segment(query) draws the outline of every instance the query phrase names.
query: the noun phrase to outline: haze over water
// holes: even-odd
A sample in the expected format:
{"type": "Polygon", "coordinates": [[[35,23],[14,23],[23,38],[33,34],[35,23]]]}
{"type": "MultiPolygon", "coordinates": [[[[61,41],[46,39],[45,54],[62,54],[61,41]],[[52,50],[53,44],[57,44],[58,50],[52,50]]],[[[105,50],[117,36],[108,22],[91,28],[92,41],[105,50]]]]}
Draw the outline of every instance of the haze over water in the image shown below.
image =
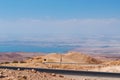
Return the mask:
{"type": "Polygon", "coordinates": [[[54,0],[34,0],[36,1],[30,0],[19,0],[21,1],[15,0],[4,0],[0,1],[0,52],[20,52],[18,51],[27,52],[66,52],[72,50],[81,50],[77,48],[99,48],[103,47],[119,49],[120,31],[120,4],[119,6],[120,1],[118,0],[62,0],[58,1],[54,0]]]}

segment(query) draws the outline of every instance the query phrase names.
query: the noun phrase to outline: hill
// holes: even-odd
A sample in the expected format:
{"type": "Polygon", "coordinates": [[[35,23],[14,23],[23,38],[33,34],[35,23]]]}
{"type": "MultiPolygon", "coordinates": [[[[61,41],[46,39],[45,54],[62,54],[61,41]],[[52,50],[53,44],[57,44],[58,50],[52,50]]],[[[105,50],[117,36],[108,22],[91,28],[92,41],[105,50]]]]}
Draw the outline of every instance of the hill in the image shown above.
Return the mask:
{"type": "Polygon", "coordinates": [[[97,64],[102,62],[92,57],[82,53],[76,52],[69,52],[65,54],[61,54],[53,53],[42,56],[38,56],[34,57],[31,59],[27,60],[27,62],[60,62],[60,61],[64,63],[79,63],[92,64],[97,64]]]}
{"type": "MultiPolygon", "coordinates": [[[[5,53],[0,53],[0,62],[6,62],[19,61],[27,59],[33,57],[37,55],[40,55],[40,53],[32,53],[18,52],[3,52],[5,53]]],[[[42,54],[42,53],[41,52],[41,54],[42,54]]]]}

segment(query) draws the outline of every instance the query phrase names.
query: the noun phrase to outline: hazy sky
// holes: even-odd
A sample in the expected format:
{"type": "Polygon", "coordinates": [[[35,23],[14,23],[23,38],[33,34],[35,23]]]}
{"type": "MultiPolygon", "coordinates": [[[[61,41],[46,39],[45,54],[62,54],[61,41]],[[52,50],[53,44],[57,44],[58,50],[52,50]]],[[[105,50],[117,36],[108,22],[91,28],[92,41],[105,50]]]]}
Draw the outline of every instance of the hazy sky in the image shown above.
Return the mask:
{"type": "Polygon", "coordinates": [[[27,37],[35,36],[48,35],[70,35],[71,37],[77,35],[104,35],[119,36],[120,34],[120,0],[0,0],[0,37],[18,37],[22,36],[27,37]]]}

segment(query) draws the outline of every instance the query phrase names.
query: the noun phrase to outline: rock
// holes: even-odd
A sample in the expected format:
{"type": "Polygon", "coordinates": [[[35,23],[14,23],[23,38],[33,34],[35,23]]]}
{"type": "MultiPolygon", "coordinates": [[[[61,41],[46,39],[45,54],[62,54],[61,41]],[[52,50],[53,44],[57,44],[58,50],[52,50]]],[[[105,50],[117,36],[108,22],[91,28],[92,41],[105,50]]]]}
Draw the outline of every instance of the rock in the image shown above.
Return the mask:
{"type": "Polygon", "coordinates": [[[54,73],[50,74],[53,76],[56,76],[56,74],[54,73]]]}
{"type": "Polygon", "coordinates": [[[91,80],[89,79],[83,79],[86,80],[91,80]]]}
{"type": "Polygon", "coordinates": [[[64,76],[63,75],[59,75],[59,77],[63,78],[64,76]]]}
{"type": "Polygon", "coordinates": [[[3,74],[3,72],[0,72],[0,78],[4,77],[3,74]]]}
{"type": "Polygon", "coordinates": [[[0,74],[3,74],[3,72],[0,72],[0,74]]]}
{"type": "Polygon", "coordinates": [[[7,77],[7,79],[5,80],[13,80],[15,78],[13,77],[7,77]]]}
{"type": "Polygon", "coordinates": [[[25,79],[27,79],[27,76],[21,76],[25,79]]]}
{"type": "Polygon", "coordinates": [[[27,76],[23,76],[25,75],[21,76],[17,76],[18,80],[27,80],[27,76]]]}
{"type": "Polygon", "coordinates": [[[45,74],[42,76],[47,77],[45,74]]]}
{"type": "Polygon", "coordinates": [[[16,69],[19,71],[20,71],[20,68],[16,69]]]}
{"type": "Polygon", "coordinates": [[[31,71],[34,73],[38,72],[37,71],[33,69],[31,71]]]}

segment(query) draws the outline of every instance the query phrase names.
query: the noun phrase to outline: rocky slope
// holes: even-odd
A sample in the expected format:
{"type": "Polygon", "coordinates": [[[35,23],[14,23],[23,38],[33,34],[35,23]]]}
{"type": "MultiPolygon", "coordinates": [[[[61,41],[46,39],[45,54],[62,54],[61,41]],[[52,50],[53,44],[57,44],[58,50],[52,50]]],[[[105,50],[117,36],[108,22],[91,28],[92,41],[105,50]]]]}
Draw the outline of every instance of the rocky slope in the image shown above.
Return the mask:
{"type": "Polygon", "coordinates": [[[14,70],[4,69],[0,69],[0,80],[74,80],[76,79],[67,78],[62,75],[58,74],[50,73],[46,73],[40,72],[33,70],[14,70]]]}

